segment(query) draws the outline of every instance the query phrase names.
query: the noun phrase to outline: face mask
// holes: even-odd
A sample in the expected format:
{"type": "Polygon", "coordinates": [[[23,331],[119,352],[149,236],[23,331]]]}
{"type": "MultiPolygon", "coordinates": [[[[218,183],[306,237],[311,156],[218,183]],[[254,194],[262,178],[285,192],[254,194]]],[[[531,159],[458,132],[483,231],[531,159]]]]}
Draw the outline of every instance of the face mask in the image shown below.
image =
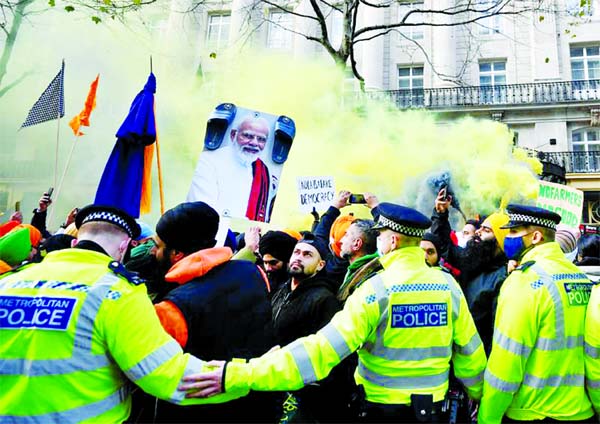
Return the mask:
{"type": "Polygon", "coordinates": [[[529,233],[519,237],[506,237],[504,241],[504,252],[506,256],[509,260],[518,260],[523,253],[526,249],[523,239],[525,235],[531,234],[529,233]]]}

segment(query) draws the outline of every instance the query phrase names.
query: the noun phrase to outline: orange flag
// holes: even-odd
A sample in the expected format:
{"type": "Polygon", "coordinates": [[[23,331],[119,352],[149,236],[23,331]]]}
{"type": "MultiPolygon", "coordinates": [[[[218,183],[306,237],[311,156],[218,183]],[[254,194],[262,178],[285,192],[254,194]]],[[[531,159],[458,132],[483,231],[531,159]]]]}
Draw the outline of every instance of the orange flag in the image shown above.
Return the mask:
{"type": "Polygon", "coordinates": [[[83,110],[77,115],[73,117],[69,124],[73,131],[76,136],[80,136],[85,134],[78,130],[82,126],[89,126],[90,124],[89,119],[91,112],[95,109],[96,105],[96,92],[99,80],[99,73],[96,78],[92,83],[88,94],[85,103],[83,110]]]}

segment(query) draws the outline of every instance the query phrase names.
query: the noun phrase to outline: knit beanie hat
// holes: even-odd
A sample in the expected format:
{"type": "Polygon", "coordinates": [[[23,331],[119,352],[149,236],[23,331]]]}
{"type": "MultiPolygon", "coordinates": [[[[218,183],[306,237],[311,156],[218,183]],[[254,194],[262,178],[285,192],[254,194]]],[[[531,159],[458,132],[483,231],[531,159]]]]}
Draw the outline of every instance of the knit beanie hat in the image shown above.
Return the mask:
{"type": "Polygon", "coordinates": [[[329,246],[331,250],[337,257],[341,257],[341,240],[344,235],[349,227],[357,218],[352,215],[341,215],[333,223],[330,231],[329,246]]]}
{"type": "Polygon", "coordinates": [[[175,249],[188,254],[204,249],[214,247],[216,243],[216,237],[219,225],[219,216],[217,212],[206,203],[198,201],[182,203],[166,212],[159,220],[156,227],[156,234],[164,241],[168,248],[175,249]]]}
{"type": "Polygon", "coordinates": [[[259,244],[259,251],[261,255],[268,254],[281,261],[288,263],[295,246],[297,244],[298,240],[285,232],[281,231],[269,231],[261,237],[259,244]]]}
{"type": "Polygon", "coordinates": [[[0,238],[0,259],[10,265],[14,266],[19,264],[26,259],[31,251],[31,245],[29,231],[27,228],[21,228],[12,231],[0,238]]]}
{"type": "Polygon", "coordinates": [[[329,255],[329,250],[326,245],[325,242],[318,238],[312,233],[308,233],[303,236],[303,238],[296,243],[305,243],[310,245],[314,247],[318,252],[322,260],[326,261],[329,255]]]}
{"type": "Polygon", "coordinates": [[[580,235],[580,232],[567,226],[563,224],[558,224],[556,228],[555,240],[560,246],[562,251],[566,254],[572,252],[576,249],[577,245],[577,241],[580,235]]]}
{"type": "Polygon", "coordinates": [[[487,227],[491,228],[494,235],[500,248],[504,251],[504,240],[506,236],[509,232],[509,229],[504,229],[500,228],[509,222],[509,216],[506,214],[501,212],[497,212],[488,216],[482,224],[481,227],[487,227]]]}

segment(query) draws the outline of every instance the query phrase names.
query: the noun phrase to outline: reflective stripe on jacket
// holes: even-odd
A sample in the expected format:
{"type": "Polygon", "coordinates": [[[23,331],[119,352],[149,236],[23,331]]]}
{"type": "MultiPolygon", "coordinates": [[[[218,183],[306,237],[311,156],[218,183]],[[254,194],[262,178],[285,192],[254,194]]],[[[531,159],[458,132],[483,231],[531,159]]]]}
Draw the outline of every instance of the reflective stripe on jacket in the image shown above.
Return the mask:
{"type": "Polygon", "coordinates": [[[596,412],[600,412],[600,288],[597,284],[592,290],[587,309],[585,323],[585,357],[586,387],[591,401],[596,412]]]}
{"type": "Polygon", "coordinates": [[[359,347],[359,364],[355,374],[356,382],[364,385],[367,399],[372,402],[391,404],[409,404],[412,393],[431,393],[437,403],[444,398],[448,385],[449,360],[453,360],[456,374],[465,384],[470,395],[477,400],[481,394],[483,374],[486,361],[482,345],[460,288],[450,275],[426,266],[422,251],[417,247],[406,247],[390,253],[381,258],[386,270],[365,282],[347,299],[344,309],[336,314],[328,325],[316,334],[299,339],[278,351],[267,354],[246,364],[232,363],[227,365],[226,390],[249,386],[255,390],[294,390],[325,377],[333,367],[359,347]]]}
{"type": "Polygon", "coordinates": [[[42,262],[0,280],[0,388],[0,422],[121,422],[129,416],[130,398],[126,388],[127,377],[149,393],[176,403],[189,403],[177,388],[183,375],[202,372],[204,363],[191,355],[184,355],[178,344],[163,330],[143,285],[136,286],[109,270],[110,258],[101,253],[80,249],[68,249],[50,253],[42,262]]]}
{"type": "Polygon", "coordinates": [[[549,242],[533,248],[522,259],[523,268],[514,271],[506,280],[500,292],[496,317],[493,346],[485,376],[484,393],[479,412],[481,423],[499,423],[504,415],[516,420],[534,420],[546,417],[561,420],[584,420],[592,415],[591,405],[584,388],[584,350],[583,346],[584,320],[592,282],[566,259],[557,243],[549,242]]]}

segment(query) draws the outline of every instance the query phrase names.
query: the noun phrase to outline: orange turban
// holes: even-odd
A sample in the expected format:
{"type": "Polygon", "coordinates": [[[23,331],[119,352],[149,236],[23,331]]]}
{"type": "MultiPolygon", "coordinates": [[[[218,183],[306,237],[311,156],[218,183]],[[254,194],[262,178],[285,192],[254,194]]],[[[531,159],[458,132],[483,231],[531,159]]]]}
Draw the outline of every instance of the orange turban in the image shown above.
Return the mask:
{"type": "Polygon", "coordinates": [[[341,215],[336,219],[332,225],[330,232],[330,243],[329,247],[337,257],[341,257],[341,240],[344,235],[349,227],[357,218],[352,215],[341,215]]]}

